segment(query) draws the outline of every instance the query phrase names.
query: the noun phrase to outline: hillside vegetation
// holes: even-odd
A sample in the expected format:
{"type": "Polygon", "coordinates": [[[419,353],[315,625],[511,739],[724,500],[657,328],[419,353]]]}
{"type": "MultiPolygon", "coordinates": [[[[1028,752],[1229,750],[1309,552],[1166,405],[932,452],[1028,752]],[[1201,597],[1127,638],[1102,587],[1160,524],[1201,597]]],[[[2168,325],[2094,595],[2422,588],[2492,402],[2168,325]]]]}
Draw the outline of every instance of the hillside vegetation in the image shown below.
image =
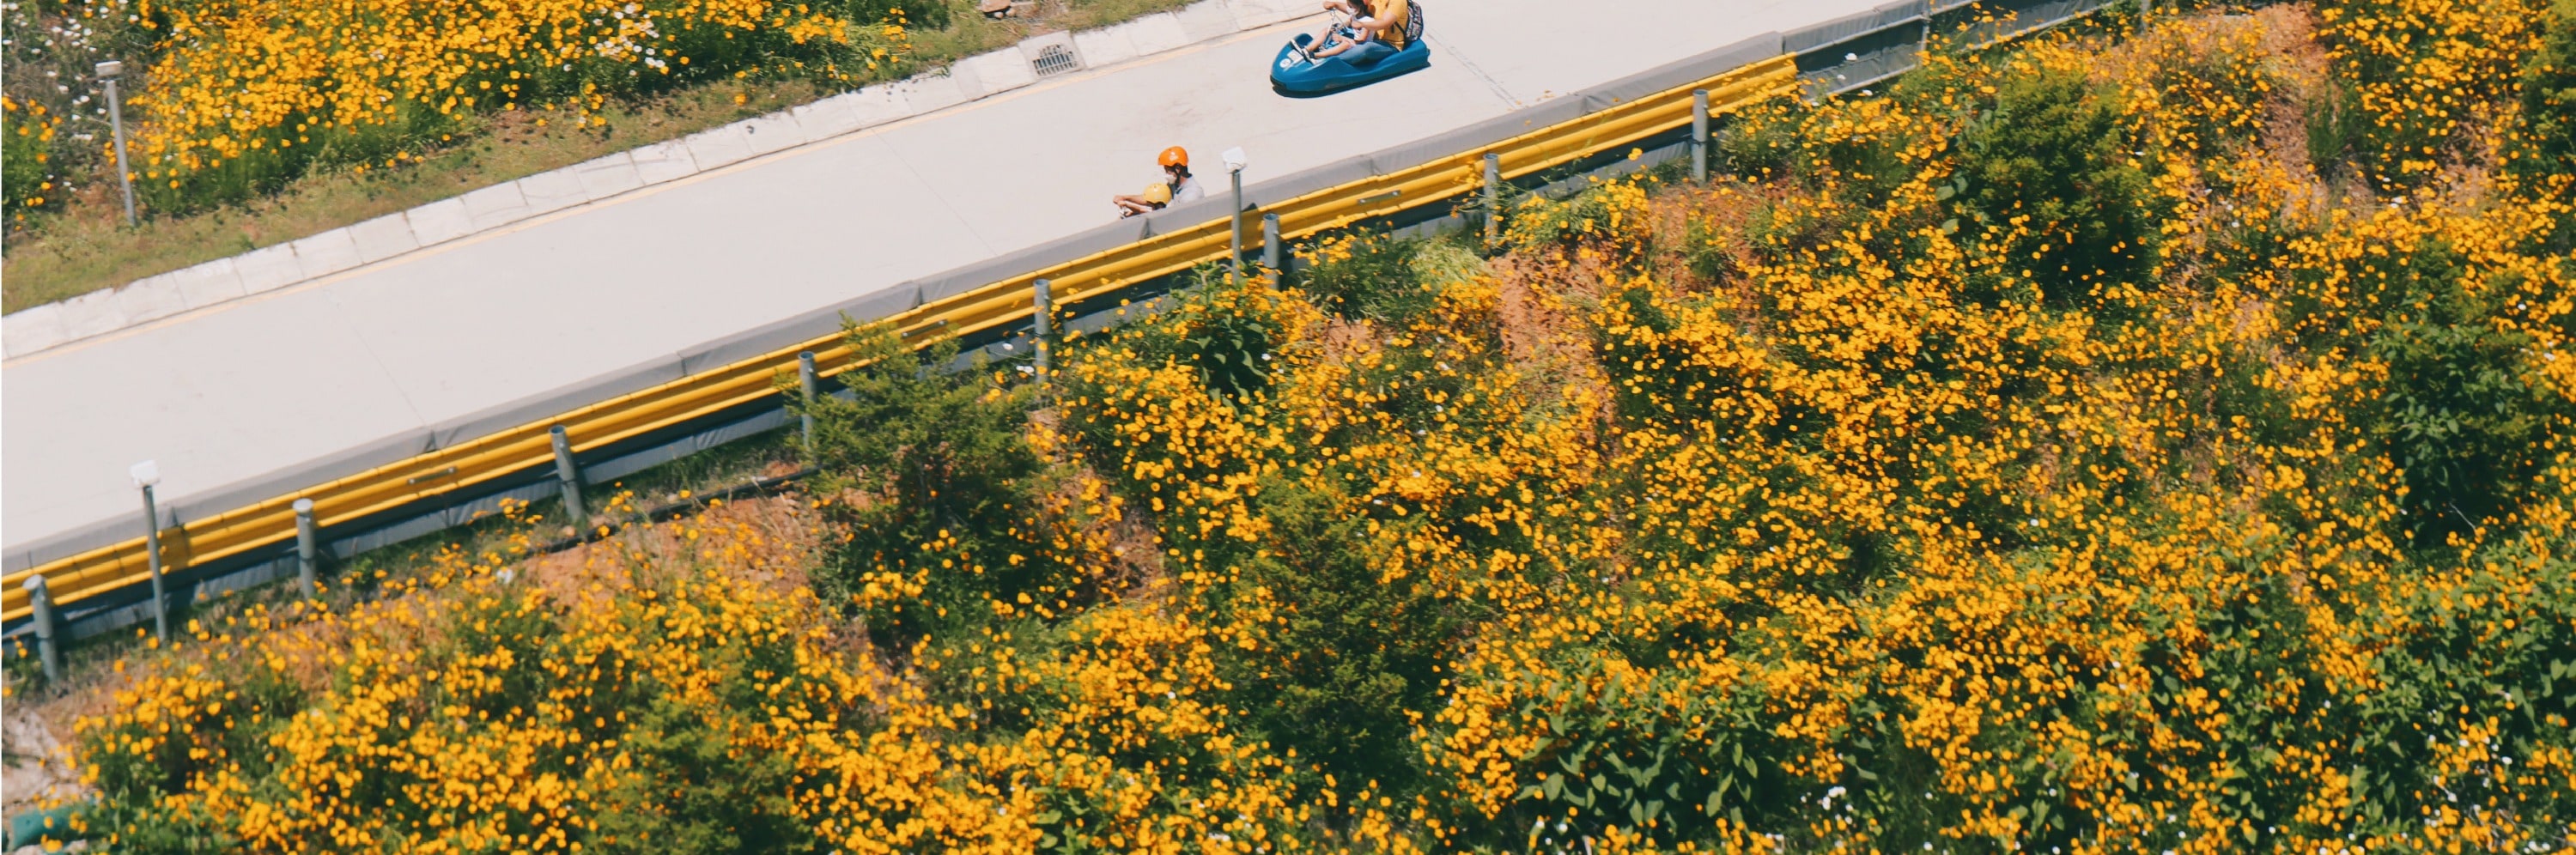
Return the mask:
{"type": "Polygon", "coordinates": [[[884,65],[899,64],[906,15],[946,9],[926,0],[863,0],[815,5],[738,0],[632,3],[536,2],[441,6],[388,2],[299,3],[270,0],[56,0],[9,7],[8,20],[19,28],[10,58],[43,73],[12,75],[11,102],[10,152],[34,162],[13,166],[7,191],[18,224],[26,211],[59,208],[69,194],[26,178],[89,182],[65,165],[101,170],[113,185],[113,151],[102,129],[83,122],[77,139],[65,135],[63,119],[95,120],[106,108],[92,99],[89,61],[119,57],[132,66],[125,93],[136,192],[146,211],[184,213],[253,198],[316,168],[394,168],[461,135],[487,130],[483,116],[520,109],[573,111],[576,124],[590,124],[612,97],[635,97],[713,79],[809,74],[833,82],[865,81],[884,65]]]}
{"type": "Polygon", "coordinates": [[[1733,124],[1710,186],[1640,178],[1511,205],[1504,248],[1344,234],[1315,243],[1291,287],[1211,277],[1124,325],[1064,343],[1051,390],[1012,370],[933,374],[887,330],[851,331],[876,360],[817,410],[821,478],[759,525],[719,511],[542,561],[455,554],[422,584],[334,614],[251,611],[202,624],[198,640],[121,665],[126,680],[81,728],[79,755],[99,800],[79,821],[118,851],[1554,851],[2525,852],[2576,846],[2576,527],[2570,284],[2576,272],[2576,1],[2369,0],[2121,19],[1930,65],[1866,97],[1767,105],[1733,124]]]}

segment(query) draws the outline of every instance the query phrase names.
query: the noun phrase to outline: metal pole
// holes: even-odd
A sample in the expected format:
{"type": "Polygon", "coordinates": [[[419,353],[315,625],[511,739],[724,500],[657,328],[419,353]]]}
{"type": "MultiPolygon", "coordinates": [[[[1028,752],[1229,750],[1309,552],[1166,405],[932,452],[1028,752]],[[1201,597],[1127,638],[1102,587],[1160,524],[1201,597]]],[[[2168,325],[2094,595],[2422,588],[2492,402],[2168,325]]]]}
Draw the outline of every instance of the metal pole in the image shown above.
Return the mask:
{"type": "Polygon", "coordinates": [[[143,505],[146,522],[147,562],[154,600],[153,611],[157,636],[166,643],[168,639],[167,600],[163,578],[161,552],[158,537],[158,524],[153,485],[147,484],[141,487],[143,505]]]}
{"type": "Polygon", "coordinates": [[[99,64],[99,70],[104,78],[105,93],[111,115],[111,122],[117,168],[122,189],[125,218],[129,226],[135,225],[137,221],[130,167],[127,162],[126,143],[121,121],[121,103],[118,90],[116,74],[121,73],[121,63],[111,62],[99,64]]]}
{"type": "Polygon", "coordinates": [[[568,520],[578,532],[586,527],[586,509],[583,503],[580,490],[580,474],[574,460],[566,431],[562,425],[555,425],[550,431],[563,503],[568,520]]]}
{"type": "Polygon", "coordinates": [[[1263,245],[1262,265],[1273,272],[1277,282],[1285,282],[1285,272],[1283,264],[1284,252],[1279,214],[1264,214],[1262,239],[1263,245]]]}
{"type": "Polygon", "coordinates": [[[1499,243],[1500,234],[1500,181],[1499,154],[1490,152],[1484,155],[1484,205],[1486,209],[1485,242],[1489,248],[1499,243]]]}
{"type": "Polygon", "coordinates": [[[1244,209],[1240,176],[1241,168],[1230,169],[1233,206],[1230,213],[1232,263],[1232,274],[1238,280],[1240,279],[1243,250],[1242,220],[1241,215],[1244,209]]]}
{"type": "Polygon", "coordinates": [[[313,512],[314,503],[309,499],[300,498],[292,504],[296,519],[297,535],[296,553],[298,561],[298,578],[305,596],[309,599],[318,597],[317,574],[317,532],[313,512]]]}
{"type": "Polygon", "coordinates": [[[817,397],[817,377],[816,358],[814,352],[806,351],[798,354],[800,388],[803,408],[800,416],[802,443],[805,451],[810,457],[814,452],[814,419],[812,413],[817,397]]]}
{"type": "Polygon", "coordinates": [[[1924,0],[1921,16],[1922,21],[1918,42],[1917,68],[1922,66],[1922,55],[1927,54],[1932,50],[1931,34],[1936,0],[1924,0]]]}
{"type": "Polygon", "coordinates": [[[55,614],[45,579],[40,573],[29,577],[22,585],[29,594],[32,612],[32,621],[43,673],[49,683],[59,680],[60,665],[55,638],[55,614]]]}
{"type": "Polygon", "coordinates": [[[1708,178],[1709,150],[1709,92],[1705,89],[1695,89],[1692,94],[1691,147],[1693,162],[1693,180],[1698,183],[1705,183],[1708,178]]]}
{"type": "Polygon", "coordinates": [[[1051,363],[1051,350],[1049,341],[1052,331],[1052,316],[1053,305],[1050,279],[1040,278],[1034,281],[1032,338],[1034,343],[1034,377],[1041,389],[1045,388],[1050,379],[1051,363]]]}

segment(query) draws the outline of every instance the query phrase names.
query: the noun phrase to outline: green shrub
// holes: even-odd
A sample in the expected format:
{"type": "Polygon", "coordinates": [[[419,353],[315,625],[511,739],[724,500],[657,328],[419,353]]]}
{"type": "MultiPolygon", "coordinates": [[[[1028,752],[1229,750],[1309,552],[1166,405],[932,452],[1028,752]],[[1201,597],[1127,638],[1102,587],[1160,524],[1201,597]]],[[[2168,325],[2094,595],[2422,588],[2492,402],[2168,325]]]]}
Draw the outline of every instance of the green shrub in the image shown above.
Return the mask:
{"type": "Polygon", "coordinates": [[[1517,695],[1558,701],[1525,705],[1524,714],[1547,721],[1550,737],[1534,749],[1529,765],[1537,772],[1504,814],[1471,830],[1471,839],[1495,850],[1573,852],[1617,826],[1664,843],[1683,840],[1721,818],[1768,827],[1790,827],[1823,787],[1784,772],[1766,759],[1794,753],[1798,748],[1765,725],[1762,692],[1747,686],[1713,694],[1674,678],[1671,671],[1621,671],[1647,675],[1643,683],[1620,682],[1605,665],[1624,658],[1613,651],[1568,650],[1563,674],[1607,685],[1595,693],[1521,676],[1517,695]]]}
{"type": "Polygon", "coordinates": [[[1786,169],[1800,146],[1799,119],[1804,115],[1806,104],[1795,98],[1783,98],[1757,105],[1736,116],[1716,132],[1711,149],[1712,171],[1748,178],[1768,177],[1786,169]]]}
{"type": "Polygon", "coordinates": [[[1505,229],[1505,243],[1524,253],[1552,254],[1592,252],[1618,268],[1632,267],[1642,261],[1650,248],[1645,188],[1641,179],[1601,181],[1561,201],[1532,194],[1511,210],[1505,229]]]}
{"type": "MultiPolygon", "coordinates": [[[[1176,290],[1164,298],[1168,303],[1157,316],[1117,336],[1119,349],[1145,365],[1168,361],[1195,369],[1206,389],[1226,399],[1241,402],[1265,393],[1275,374],[1274,364],[1286,333],[1279,311],[1290,297],[1262,278],[1248,276],[1237,280],[1215,265],[1205,265],[1189,274],[1196,284],[1176,290]]],[[[1366,280],[1325,271],[1328,280],[1349,282],[1355,293],[1367,291],[1366,280]]],[[[1078,380],[1069,380],[1068,390],[1078,397],[1083,393],[1078,380]]],[[[1365,269],[1374,270],[1385,259],[1372,255],[1365,269]]]]}
{"type": "Polygon", "coordinates": [[[2333,0],[2320,4],[2319,42],[2328,48],[2331,74],[2367,117],[2353,151],[2376,191],[2402,194],[2437,179],[2444,166],[2478,154],[2483,146],[2474,140],[2500,118],[2493,109],[2507,102],[2527,68],[2526,40],[2535,37],[2551,0],[2504,0],[2492,3],[2425,3],[2408,0],[2333,0]]]}
{"type": "Polygon", "coordinates": [[[851,397],[822,396],[812,407],[817,492],[845,498],[827,507],[827,520],[847,538],[814,579],[826,602],[860,605],[873,632],[919,633],[990,619],[992,597],[1040,589],[1062,569],[1034,559],[1029,520],[1047,466],[1025,439],[1033,389],[999,384],[984,370],[948,371],[958,353],[953,341],[915,352],[892,325],[850,326],[847,339],[861,363],[836,377],[851,397]]]}
{"type": "Polygon", "coordinates": [[[2376,689],[2335,728],[2351,735],[2359,761],[2350,773],[2367,833],[2398,833],[2418,827],[2454,805],[2473,805],[2537,831],[2556,829],[2560,847],[2576,824],[2576,786],[2532,787],[2532,776],[2562,774],[2534,767],[2533,758],[2576,751],[2576,637],[2576,569],[2546,537],[2532,536],[2499,544],[2456,564],[2421,568],[2419,578],[2402,580],[2402,618],[2373,626],[2371,671],[2379,676],[2376,689]],[[2434,735],[2465,741],[2472,729],[2490,729],[2464,774],[2449,774],[2432,760],[2434,735]]]}
{"type": "Polygon", "coordinates": [[[1297,275],[1296,286],[1319,305],[1348,320],[1365,318],[1383,321],[1415,313],[1427,299],[1423,281],[1411,262],[1420,242],[1376,233],[1363,233],[1322,238],[1298,253],[1307,266],[1297,275]]]}
{"type": "Polygon", "coordinates": [[[2370,341],[2369,353],[2387,364],[2388,376],[2368,429],[2404,471],[2409,526],[2418,543],[2437,546],[2448,533],[2465,531],[2514,510],[2529,493],[2532,477],[2546,461],[2550,439],[2564,432],[2570,407],[2558,392],[2535,382],[2541,372],[2525,364],[2537,342],[2531,334],[2494,323],[2505,287],[2473,284],[2455,275],[2423,283],[2417,307],[2403,310],[2370,341]]]}
{"type": "Polygon", "coordinates": [[[2344,88],[2330,81],[2322,89],[2319,96],[2307,104],[2305,117],[2307,148],[2310,164],[2321,177],[2330,180],[2342,174],[2346,162],[2346,155],[2367,130],[2367,115],[2356,109],[2344,88]]]}
{"type": "Polygon", "coordinates": [[[1463,628],[1461,605],[1422,573],[1386,580],[1378,569],[1396,535],[1381,528],[1435,524],[1423,516],[1382,520],[1349,511],[1362,504],[1348,496],[1319,492],[1286,478],[1265,478],[1257,507],[1277,531],[1265,548],[1230,557],[1242,575],[1236,585],[1261,588],[1271,613],[1259,651],[1225,649],[1219,668],[1231,686],[1230,705],[1244,713],[1248,729],[1316,764],[1320,770],[1352,784],[1373,781],[1395,792],[1410,792],[1424,781],[1419,752],[1412,745],[1414,726],[1406,711],[1426,709],[1434,703],[1463,628]]]}
{"type": "Polygon", "coordinates": [[[12,215],[12,228],[24,221],[30,212],[60,208],[68,189],[56,187],[59,178],[52,160],[52,146],[60,125],[41,104],[22,104],[14,99],[0,99],[0,207],[12,215]]]}
{"type": "Polygon", "coordinates": [[[623,777],[602,798],[589,851],[608,853],[718,853],[811,851],[816,835],[809,819],[798,816],[791,796],[799,786],[794,763],[774,751],[742,749],[731,736],[763,722],[772,686],[759,676],[794,673],[793,663],[779,661],[785,645],[717,645],[706,654],[735,664],[722,672],[729,679],[709,691],[722,702],[703,706],[662,691],[631,699],[618,711],[626,715],[622,739],[640,774],[623,777]]]}
{"type": "Polygon", "coordinates": [[[161,853],[213,853],[234,851],[227,818],[207,814],[200,803],[185,812],[164,809],[163,798],[187,792],[195,779],[216,772],[211,757],[258,758],[240,770],[253,780],[270,774],[277,758],[268,740],[310,704],[306,692],[266,670],[250,670],[238,677],[221,701],[186,707],[158,722],[127,718],[81,735],[81,755],[91,775],[94,804],[78,813],[79,828],[111,830],[121,836],[119,851],[161,853]]]}
{"type": "Polygon", "coordinates": [[[2098,305],[2106,284],[2145,282],[2152,270],[2158,213],[2147,205],[2152,189],[2147,174],[2131,161],[2117,106],[2078,73],[2043,71],[2006,80],[1991,112],[1973,122],[1959,135],[1956,204],[1973,220],[2002,234],[2002,242],[1987,249],[2025,267],[2040,285],[2049,303],[2061,307],[2098,305]],[[2026,217],[2027,228],[2016,230],[2009,223],[2026,217]]]}
{"type": "Polygon", "coordinates": [[[2576,173],[2576,0],[2558,0],[2550,7],[2542,47],[2526,59],[2520,81],[2524,121],[2529,125],[2523,139],[2534,148],[2530,168],[2557,173],[2576,173]]]}
{"type": "MultiPolygon", "coordinates": [[[[2576,0],[2559,0],[2551,6],[2541,49],[2527,57],[2520,79],[2523,128],[2517,140],[2521,150],[2509,153],[2512,168],[2543,193],[2565,193],[2572,185],[2567,179],[2576,176],[2576,0]]],[[[2560,214],[2553,245],[2562,250],[2576,244],[2576,215],[2560,214]]]]}

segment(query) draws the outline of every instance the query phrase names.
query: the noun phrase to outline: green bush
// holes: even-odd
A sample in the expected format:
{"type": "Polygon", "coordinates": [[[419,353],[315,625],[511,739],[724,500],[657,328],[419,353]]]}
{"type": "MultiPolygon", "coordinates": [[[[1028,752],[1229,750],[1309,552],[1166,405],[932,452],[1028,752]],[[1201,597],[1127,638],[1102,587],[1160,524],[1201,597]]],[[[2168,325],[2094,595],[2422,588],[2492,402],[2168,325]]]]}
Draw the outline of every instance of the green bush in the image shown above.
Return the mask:
{"type": "MultiPolygon", "coordinates": [[[[1230,277],[1219,267],[1207,264],[1189,274],[1196,282],[1162,298],[1168,302],[1156,317],[1120,337],[1117,343],[1146,365],[1167,361],[1192,368],[1209,391],[1232,401],[1243,402],[1267,393],[1285,330],[1278,312],[1289,297],[1260,277],[1230,277]]],[[[1087,391],[1078,380],[1069,380],[1068,390],[1078,397],[1087,391]]],[[[1327,281],[1340,281],[1340,275],[1325,269],[1327,281]]],[[[1366,289],[1354,279],[1353,289],[1366,289]]]]}
{"type": "Polygon", "coordinates": [[[2576,172],[2576,0],[2558,0],[2550,8],[2542,47],[2526,59],[2520,81],[2524,121],[2529,125],[2523,139],[2533,147],[2530,169],[2561,174],[2576,172]]]}
{"type": "Polygon", "coordinates": [[[828,522],[848,537],[814,580],[827,602],[850,603],[877,587],[865,606],[870,631],[914,634],[991,619],[991,597],[1036,590],[1057,580],[1057,568],[1035,559],[1029,516],[1048,467],[1027,441],[1028,410],[1035,400],[1031,387],[1000,384],[984,370],[950,371],[958,352],[952,340],[916,353],[891,325],[850,326],[847,339],[861,363],[836,378],[851,397],[822,396],[809,410],[815,421],[813,454],[819,494],[846,497],[827,506],[828,522]],[[922,585],[917,596],[885,596],[905,583],[922,585]]]}
{"type": "Polygon", "coordinates": [[[208,757],[263,758],[240,769],[245,776],[255,779],[272,774],[276,757],[268,741],[309,705],[307,693],[263,669],[245,673],[221,702],[189,707],[161,723],[125,719],[81,735],[81,754],[93,778],[94,804],[77,816],[90,830],[111,830],[121,836],[119,851],[158,853],[213,853],[234,851],[227,818],[209,815],[201,808],[180,812],[163,809],[162,798],[186,792],[194,779],[215,772],[208,757]]]}
{"type": "Polygon", "coordinates": [[[1795,98],[1783,98],[1753,106],[1716,130],[1711,148],[1712,170],[1717,173],[1729,173],[1746,178],[1770,177],[1786,169],[1800,146],[1799,119],[1804,115],[1806,104],[1795,98]]]}
{"type": "Polygon", "coordinates": [[[67,189],[57,187],[58,177],[52,159],[52,145],[59,126],[41,105],[20,103],[8,98],[0,112],[0,208],[11,213],[13,229],[31,212],[59,208],[67,189]]]}
{"type": "Polygon", "coordinates": [[[1533,676],[1520,676],[1518,695],[1555,701],[1525,703],[1522,714],[1548,722],[1549,738],[1533,749],[1530,766],[1540,773],[1521,790],[1507,812],[1471,830],[1469,839],[1496,850],[1572,852],[1617,826],[1669,844],[1720,818],[1787,828],[1824,788],[1786,773],[1765,759],[1795,753],[1797,747],[1773,734],[1764,721],[1764,693],[1750,686],[1713,693],[1672,678],[1673,671],[1621,670],[1624,675],[1647,675],[1644,682],[1621,682],[1606,665],[1629,658],[1617,652],[1579,648],[1565,652],[1564,674],[1606,685],[1597,693],[1538,683],[1533,676]]]}
{"type": "Polygon", "coordinates": [[[1394,792],[1411,792],[1423,782],[1424,771],[1412,743],[1414,726],[1406,711],[1428,708],[1438,697],[1443,675],[1465,624],[1459,603],[1421,573],[1387,581],[1378,570],[1390,543],[1400,539],[1380,527],[1434,524],[1422,515],[1399,521],[1352,513],[1363,502],[1275,477],[1261,483],[1259,510],[1277,530],[1262,550],[1227,549],[1242,585],[1263,588],[1273,616],[1264,626],[1264,645],[1253,653],[1225,648],[1219,668],[1231,686],[1230,705],[1243,711],[1248,729],[1316,764],[1324,772],[1353,783],[1374,781],[1394,792]]]}
{"type": "Polygon", "coordinates": [[[2317,5],[2323,22],[2317,40],[2327,48],[2332,77],[2368,116],[2353,146],[2354,158],[2379,193],[2405,193],[2439,179],[2443,166],[2477,156],[2482,145],[2474,141],[2499,117],[2491,110],[2508,102],[2526,68],[2525,39],[2552,0],[2514,0],[2489,4],[2434,4],[2397,0],[2330,0],[2317,5]]]}
{"type": "Polygon", "coordinates": [[[2446,246],[2419,245],[2409,256],[2427,262],[2410,266],[2389,320],[2368,343],[2368,353],[2387,364],[2388,378],[2369,415],[2368,430],[2405,474],[2408,532],[2422,545],[2439,545],[2449,533],[2466,531],[2514,510],[2532,489],[2531,481],[2551,451],[2549,440],[2565,432],[2571,407],[2559,392],[2535,382],[2542,372],[2526,364],[2538,342],[2530,333],[2496,323],[2513,282],[2471,282],[2446,246]]]}
{"type": "MultiPolygon", "coordinates": [[[[1457,378],[1437,372],[1438,356],[1389,350],[1386,363],[1359,368],[1353,386],[1381,389],[1400,376],[1403,390],[1374,405],[1397,416],[1392,422],[1346,425],[1302,448],[1300,463],[1278,467],[1224,454],[1213,460],[1163,443],[1122,438],[1095,409],[1134,391],[1095,385],[1073,370],[1061,396],[1086,456],[1139,509],[1153,507],[1161,546],[1199,566],[1224,569],[1219,579],[1182,589],[1220,614],[1258,603],[1244,631],[1261,641],[1256,649],[1214,648],[1227,706],[1240,714],[1247,737],[1292,752],[1317,787],[1328,774],[1348,788],[1375,781],[1387,792],[1412,792],[1425,780],[1410,715],[1436,698],[1463,624],[1456,592],[1419,573],[1384,578],[1401,531],[1446,524],[1422,513],[1401,516],[1351,491],[1374,489],[1381,474],[1359,461],[1335,460],[1323,452],[1429,422],[1439,393],[1457,378]],[[1173,490],[1174,483],[1250,478],[1246,501],[1267,532],[1254,540],[1194,524],[1173,490]],[[1291,474],[1307,465],[1348,477],[1303,477],[1291,474]]],[[[1204,276],[1199,284],[1171,295],[1172,305],[1071,354],[1074,360],[1194,369],[1211,398],[1234,401],[1234,419],[1257,424],[1269,413],[1258,400],[1274,379],[1285,302],[1299,296],[1256,281],[1230,284],[1221,276],[1204,276]]],[[[1403,336],[1437,292],[1424,276],[1421,241],[1380,238],[1333,238],[1312,249],[1302,291],[1321,307],[1377,321],[1388,334],[1403,336]]],[[[1459,421],[1476,417],[1453,393],[1445,416],[1459,421]]]]}
{"type": "Polygon", "coordinates": [[[1991,111],[1970,124],[1959,136],[1957,182],[1948,192],[1967,217],[2002,235],[2002,242],[1988,249],[2027,267],[2051,304],[2062,307],[2098,305],[2105,285],[2144,282],[2152,271],[2158,213],[2146,204],[2152,188],[2146,172],[2132,164],[2116,104],[2079,74],[2043,71],[2010,79],[2001,87],[1991,111]],[[2015,231],[2009,225],[2014,218],[2027,218],[2027,229],[2015,231]]]}
{"type": "MultiPolygon", "coordinates": [[[[2536,830],[2557,829],[2564,847],[2568,828],[2576,828],[2576,786],[2529,787],[2530,776],[2562,774],[2537,768],[2529,761],[2553,751],[2561,758],[2576,750],[2576,572],[2559,545],[2536,537],[2510,540],[2453,565],[2422,568],[2420,578],[2404,580],[2404,620],[2373,628],[2371,671],[2379,676],[2377,689],[2335,729],[2350,734],[2360,761],[2350,773],[2367,833],[2399,833],[2422,825],[2454,804],[2472,805],[2536,830]],[[2456,734],[2491,726],[2481,758],[2460,774],[2449,774],[2430,761],[2429,734],[2456,734]],[[2518,778],[2525,786],[2503,787],[2518,778]]],[[[2562,482],[2546,489],[2567,490],[2562,482]]]]}
{"type": "Polygon", "coordinates": [[[2307,151],[2311,165],[2322,178],[2332,179],[2342,174],[2346,163],[2346,155],[2367,130],[2368,117],[2351,103],[2350,95],[2340,86],[2329,80],[2319,95],[2306,106],[2307,151]]]}
{"type": "Polygon", "coordinates": [[[737,663],[723,672],[729,679],[709,690],[722,701],[713,705],[694,704],[666,692],[636,693],[617,709],[627,717],[621,743],[629,749],[639,775],[624,777],[603,797],[589,850],[606,853],[719,853],[812,851],[816,836],[809,820],[797,816],[791,795],[798,790],[794,764],[774,751],[742,750],[731,736],[763,722],[772,685],[757,676],[795,673],[794,663],[783,661],[788,645],[715,645],[706,655],[737,663]]]}
{"type": "MultiPolygon", "coordinates": [[[[2520,79],[2523,130],[2517,137],[2521,150],[2509,153],[2511,168],[2536,185],[2535,190],[2542,193],[2564,193],[2574,184],[2566,183],[2566,177],[2576,176],[2576,0],[2558,0],[2550,9],[2542,47],[2527,58],[2520,79]]],[[[2554,245],[2563,250],[2576,245],[2576,215],[2561,214],[2555,230],[2554,245]]]]}
{"type": "Polygon", "coordinates": [[[1298,254],[1307,264],[1297,277],[1296,286],[1317,303],[1345,319],[1367,318],[1382,321],[1415,313],[1426,302],[1423,282],[1411,262],[1420,242],[1373,233],[1323,238],[1298,254]]]}
{"type": "Polygon", "coordinates": [[[1589,250],[1616,267],[1627,268],[1642,262],[1650,248],[1648,240],[1651,232],[1646,223],[1645,189],[1640,176],[1628,180],[1600,181],[1563,201],[1532,194],[1511,209],[1505,230],[1505,243],[1522,253],[1559,254],[1589,250]]]}

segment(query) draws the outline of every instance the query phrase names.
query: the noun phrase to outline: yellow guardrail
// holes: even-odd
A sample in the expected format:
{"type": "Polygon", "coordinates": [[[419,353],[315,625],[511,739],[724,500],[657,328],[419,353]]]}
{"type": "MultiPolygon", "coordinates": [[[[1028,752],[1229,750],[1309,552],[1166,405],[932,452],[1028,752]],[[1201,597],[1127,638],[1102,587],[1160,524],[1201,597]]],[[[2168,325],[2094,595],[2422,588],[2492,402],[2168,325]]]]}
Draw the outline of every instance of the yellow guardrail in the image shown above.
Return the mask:
{"type": "MultiPolygon", "coordinates": [[[[775,394],[777,375],[795,370],[799,352],[814,351],[819,372],[828,375],[850,368],[851,352],[835,334],[496,433],[160,532],[165,573],[283,543],[295,537],[294,500],[312,499],[317,525],[330,526],[552,463],[551,426],[564,425],[577,451],[594,449],[775,394]]],[[[1283,240],[1454,198],[1481,184],[1484,154],[1497,154],[1504,178],[1520,177],[1632,143],[1689,122],[1693,89],[1709,89],[1711,113],[1727,113],[1768,97],[1797,94],[1794,58],[1782,55],[1484,147],[1280,202],[1253,212],[1279,214],[1283,240]]],[[[930,341],[942,335],[968,335],[1023,320],[1031,314],[1033,280],[1048,278],[1058,302],[1095,297],[1226,256],[1232,221],[1214,220],[924,304],[894,318],[907,337],[930,341]]],[[[139,537],[6,575],[0,582],[0,620],[16,620],[32,613],[24,579],[42,573],[54,602],[64,604],[148,581],[144,539],[139,537]]]]}

